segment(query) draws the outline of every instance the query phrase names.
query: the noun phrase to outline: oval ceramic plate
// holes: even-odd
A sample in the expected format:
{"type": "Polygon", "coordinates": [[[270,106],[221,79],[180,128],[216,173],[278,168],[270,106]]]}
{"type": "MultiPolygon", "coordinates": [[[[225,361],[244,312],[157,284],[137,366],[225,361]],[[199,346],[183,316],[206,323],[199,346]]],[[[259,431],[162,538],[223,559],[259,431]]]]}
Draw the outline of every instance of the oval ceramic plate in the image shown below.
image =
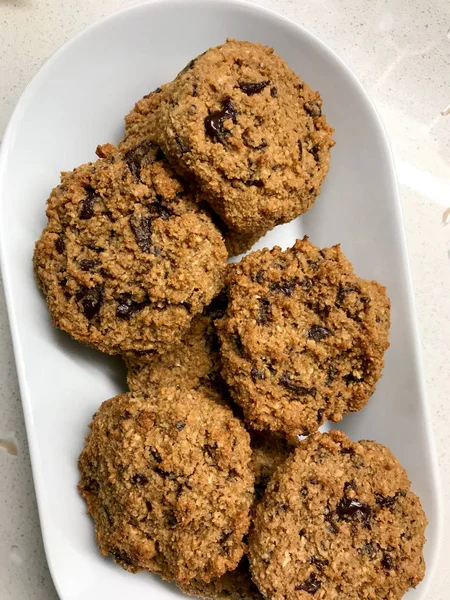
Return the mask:
{"type": "MultiPolygon", "coordinates": [[[[91,26],[59,50],[41,69],[24,93],[12,117],[2,147],[0,177],[2,267],[46,554],[61,600],[76,600],[169,598],[181,593],[151,574],[130,575],[99,554],[95,545],[93,525],[77,492],[77,460],[91,416],[102,401],[125,389],[124,372],[118,360],[92,351],[52,328],[45,303],[34,281],[31,262],[33,246],[45,223],[45,202],[60,173],[94,158],[96,145],[107,141],[118,142],[123,132],[123,117],[140,97],[174,77],[191,58],[230,37],[260,42],[273,47],[299,75],[322,94],[325,114],[336,131],[330,172],[316,205],[305,216],[268,234],[257,246],[289,245],[306,233],[316,245],[327,246],[339,242],[360,276],[376,279],[386,285],[392,302],[392,328],[384,375],[373,398],[362,412],[348,416],[338,425],[354,439],[374,439],[389,446],[409,472],[414,491],[420,495],[430,522],[425,552],[430,580],[438,545],[440,515],[435,456],[418,351],[418,341],[400,210],[391,154],[382,125],[364,90],[343,63],[315,37],[282,17],[253,5],[237,2],[197,0],[168,0],[133,7],[91,26]]],[[[408,600],[426,599],[426,582],[407,594],[408,600]]]]}

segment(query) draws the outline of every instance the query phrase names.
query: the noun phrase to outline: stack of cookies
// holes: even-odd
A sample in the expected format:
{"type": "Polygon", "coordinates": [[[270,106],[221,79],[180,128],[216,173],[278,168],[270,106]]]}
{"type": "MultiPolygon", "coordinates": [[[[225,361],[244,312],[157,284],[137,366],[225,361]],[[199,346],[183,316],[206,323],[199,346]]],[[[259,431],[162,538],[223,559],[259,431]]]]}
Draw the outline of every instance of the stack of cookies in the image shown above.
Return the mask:
{"type": "Polygon", "coordinates": [[[122,355],[127,367],[129,391],[104,402],[95,414],[79,463],[81,476],[79,489],[94,520],[99,550],[131,573],[146,569],[176,583],[185,593],[210,598],[289,600],[353,600],[398,599],[424,577],[423,547],[426,518],[405,472],[388,449],[372,441],[351,442],[341,431],[319,432],[320,425],[365,407],[381,376],[390,326],[390,305],[384,286],[358,277],[338,246],[319,250],[306,237],[284,252],[278,247],[251,252],[239,262],[228,266],[227,257],[245,252],[267,231],[304,213],[313,205],[328,170],[333,131],[321,111],[322,100],[269,47],[231,40],[193,59],[174,80],[141,99],[126,118],[125,136],[117,147],[107,143],[97,148],[98,160],[63,174],[47,203],[48,223],[34,250],[36,279],[44,293],[54,324],[80,341],[106,353],[122,355]]]}

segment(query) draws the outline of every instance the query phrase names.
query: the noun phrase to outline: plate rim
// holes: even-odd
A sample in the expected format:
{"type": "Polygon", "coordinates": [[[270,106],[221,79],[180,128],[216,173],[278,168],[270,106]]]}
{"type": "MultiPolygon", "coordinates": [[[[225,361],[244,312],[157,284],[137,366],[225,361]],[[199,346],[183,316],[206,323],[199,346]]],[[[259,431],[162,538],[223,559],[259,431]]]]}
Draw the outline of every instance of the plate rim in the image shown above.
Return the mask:
{"type": "MultiPolygon", "coordinates": [[[[393,193],[394,214],[398,224],[399,246],[405,277],[405,297],[411,319],[411,331],[413,339],[413,352],[417,363],[420,398],[426,418],[424,426],[429,447],[431,477],[433,484],[433,520],[435,525],[436,541],[430,552],[425,581],[421,583],[421,591],[424,598],[434,577],[442,544],[443,501],[441,480],[430,406],[428,401],[417,315],[404,222],[395,166],[395,160],[387,132],[376,106],[364,87],[352,70],[333,49],[302,25],[268,7],[245,0],[190,0],[191,5],[221,6],[222,8],[239,7],[250,12],[264,14],[273,21],[278,21],[314,43],[316,48],[333,59],[347,75],[364,99],[372,114],[388,157],[389,183],[393,193]]],[[[51,557],[50,545],[43,515],[43,495],[41,491],[44,485],[41,475],[42,471],[38,464],[37,440],[33,423],[32,404],[26,380],[16,314],[13,308],[12,295],[4,238],[1,234],[3,228],[4,184],[10,148],[14,137],[16,126],[20,125],[22,115],[28,105],[28,100],[41,77],[71,45],[75,44],[86,35],[110,22],[120,18],[122,14],[157,5],[169,6],[186,5],[185,0],[144,0],[111,12],[87,25],[50,54],[26,86],[19,98],[9,119],[0,147],[0,272],[2,278],[9,326],[24,418],[42,539],[46,558],[53,583],[60,598],[64,600],[63,589],[51,557]]]]}

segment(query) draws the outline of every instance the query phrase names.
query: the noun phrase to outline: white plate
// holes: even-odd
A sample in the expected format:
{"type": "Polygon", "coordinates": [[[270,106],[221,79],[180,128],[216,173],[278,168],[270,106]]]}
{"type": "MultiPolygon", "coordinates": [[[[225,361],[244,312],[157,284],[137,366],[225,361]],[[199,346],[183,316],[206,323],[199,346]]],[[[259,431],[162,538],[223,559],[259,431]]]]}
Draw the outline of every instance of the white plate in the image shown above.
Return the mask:
{"type": "MultiPolygon", "coordinates": [[[[307,215],[268,234],[258,246],[279,244],[287,247],[306,232],[317,245],[325,246],[340,242],[359,275],[385,283],[392,301],[392,327],[383,380],[365,410],[345,418],[339,426],[354,439],[374,439],[391,447],[411,476],[414,491],[421,497],[430,522],[425,551],[429,580],[436,560],[441,516],[434,449],[418,351],[418,341],[403,230],[391,154],[380,120],[360,84],[342,62],[315,37],[287,20],[257,6],[237,2],[197,0],[169,0],[129,8],[90,27],[66,44],[44,65],[21,97],[2,144],[0,167],[0,230],[2,267],[44,541],[51,572],[62,600],[169,598],[180,593],[150,574],[131,575],[100,556],[95,546],[93,526],[77,493],[77,459],[90,418],[101,402],[125,388],[124,372],[118,360],[89,350],[51,327],[47,309],[34,281],[31,262],[33,245],[45,224],[44,205],[50,191],[59,180],[59,172],[95,158],[94,151],[99,142],[118,141],[123,131],[123,117],[137,99],[171,78],[194,56],[229,37],[270,44],[314,89],[319,89],[324,100],[324,111],[336,131],[331,169],[318,202],[307,215]]],[[[408,600],[426,599],[426,583],[422,583],[416,590],[407,593],[408,600]]]]}

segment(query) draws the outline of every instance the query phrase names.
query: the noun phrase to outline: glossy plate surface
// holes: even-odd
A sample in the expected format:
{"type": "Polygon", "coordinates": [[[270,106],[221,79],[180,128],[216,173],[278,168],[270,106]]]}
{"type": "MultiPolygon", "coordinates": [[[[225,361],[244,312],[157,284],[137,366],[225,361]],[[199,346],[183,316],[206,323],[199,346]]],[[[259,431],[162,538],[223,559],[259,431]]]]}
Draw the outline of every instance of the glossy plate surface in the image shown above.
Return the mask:
{"type": "MultiPolygon", "coordinates": [[[[347,417],[338,425],[354,439],[374,439],[389,446],[407,469],[415,492],[420,495],[430,522],[425,552],[430,580],[439,543],[440,507],[435,455],[418,350],[418,341],[402,222],[391,154],[382,125],[363,88],[335,54],[309,33],[285,19],[256,6],[238,2],[206,0],[167,0],[133,7],[93,25],[62,47],[41,69],[21,97],[2,143],[0,165],[0,235],[2,268],[45,547],[52,575],[62,600],[134,599],[165,598],[181,594],[175,588],[148,574],[130,575],[99,555],[95,545],[92,523],[77,492],[77,459],[90,418],[102,401],[125,389],[125,375],[119,360],[96,353],[52,328],[45,303],[34,281],[31,262],[33,246],[45,224],[45,202],[60,173],[95,158],[96,144],[119,140],[123,132],[123,117],[138,99],[174,76],[192,57],[230,37],[272,45],[297,73],[322,94],[326,116],[336,130],[331,169],[318,202],[307,215],[268,234],[257,246],[289,245],[306,233],[316,245],[327,246],[339,242],[360,276],[376,279],[386,285],[392,302],[392,328],[384,375],[373,398],[362,412],[347,417]]],[[[405,596],[409,600],[426,600],[426,581],[405,596]]]]}

